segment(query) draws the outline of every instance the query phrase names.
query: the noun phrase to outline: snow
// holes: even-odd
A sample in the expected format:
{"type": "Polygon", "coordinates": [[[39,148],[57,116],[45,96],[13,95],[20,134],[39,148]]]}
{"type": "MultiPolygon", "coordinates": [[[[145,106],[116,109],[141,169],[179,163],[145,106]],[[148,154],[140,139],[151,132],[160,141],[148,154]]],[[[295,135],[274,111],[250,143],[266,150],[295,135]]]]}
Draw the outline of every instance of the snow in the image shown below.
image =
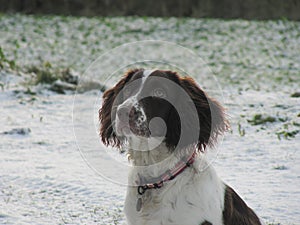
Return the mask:
{"type": "Polygon", "coordinates": [[[202,87],[224,104],[228,112],[231,128],[212,155],[213,164],[221,178],[236,190],[267,224],[280,224],[285,225],[300,224],[299,200],[300,196],[300,134],[285,138],[283,134],[299,131],[300,117],[300,99],[291,97],[292,93],[299,91],[300,77],[299,51],[300,35],[299,22],[281,21],[252,21],[234,20],[228,21],[203,19],[123,18],[104,18],[40,17],[17,15],[1,15],[0,26],[0,45],[7,58],[14,59],[22,72],[1,69],[0,116],[0,224],[122,224],[124,220],[123,207],[126,189],[127,167],[126,157],[102,145],[98,136],[97,111],[101,103],[101,92],[96,90],[80,93],[59,94],[49,91],[47,85],[32,85],[28,80],[32,79],[32,74],[26,74],[26,67],[33,65],[41,66],[44,62],[50,62],[52,66],[60,68],[71,67],[83,74],[82,79],[101,81],[110,85],[114,84],[131,62],[139,61],[133,65],[150,67],[159,66],[182,70],[193,76],[202,87]],[[248,122],[258,114],[275,117],[275,122],[253,126],[248,122]],[[154,52],[153,45],[134,41],[151,40],[159,40],[154,52]],[[171,65],[164,62],[154,62],[159,57],[176,63],[171,65]],[[179,43],[186,48],[181,48],[175,44],[171,47],[170,43],[179,43]],[[102,58],[109,52],[111,58],[102,58]],[[140,62],[148,58],[154,61],[140,62]],[[190,49],[198,54],[188,53],[190,49]],[[124,53],[118,58],[120,50],[124,53]],[[35,93],[26,92],[28,88],[35,93]]]}

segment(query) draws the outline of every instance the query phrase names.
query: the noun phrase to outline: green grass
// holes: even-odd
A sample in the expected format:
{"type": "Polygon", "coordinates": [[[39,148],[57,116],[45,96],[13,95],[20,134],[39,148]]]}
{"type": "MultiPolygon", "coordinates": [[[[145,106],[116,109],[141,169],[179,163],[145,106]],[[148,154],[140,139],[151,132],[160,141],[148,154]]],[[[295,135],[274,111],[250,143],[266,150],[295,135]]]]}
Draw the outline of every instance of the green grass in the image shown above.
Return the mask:
{"type": "MultiPolygon", "coordinates": [[[[265,21],[229,20],[213,19],[177,18],[131,17],[95,17],[91,18],[79,17],[42,15],[28,16],[17,14],[11,15],[1,14],[0,30],[3,35],[0,38],[0,67],[6,66],[13,69],[17,64],[19,69],[23,71],[24,67],[39,65],[49,61],[53,68],[59,69],[71,67],[81,73],[89,66],[90,62],[106,51],[125,43],[143,40],[163,40],[177,43],[192,50],[202,58],[217,75],[219,82],[225,85],[239,86],[244,89],[253,89],[260,90],[266,89],[273,90],[283,84],[293,86],[300,83],[299,71],[300,67],[299,63],[295,61],[299,51],[300,35],[299,22],[283,20],[265,21]]],[[[57,76],[40,67],[38,82],[51,82],[57,76]]],[[[199,71],[194,71],[193,77],[198,75],[199,71]]]]}
{"type": "Polygon", "coordinates": [[[27,70],[28,73],[32,73],[35,74],[35,79],[34,84],[50,84],[59,79],[59,75],[55,74],[55,72],[49,68],[42,66],[43,67],[34,66],[30,66],[27,70]]]}
{"type": "Polygon", "coordinates": [[[247,121],[252,125],[260,125],[268,123],[272,123],[276,121],[276,118],[271,116],[264,116],[261,114],[255,114],[252,119],[248,120],[247,121]]]}
{"type": "Polygon", "coordinates": [[[1,46],[0,47],[0,68],[3,69],[5,68],[14,69],[12,70],[16,69],[16,62],[13,60],[9,60],[4,53],[4,52],[1,46]]]}

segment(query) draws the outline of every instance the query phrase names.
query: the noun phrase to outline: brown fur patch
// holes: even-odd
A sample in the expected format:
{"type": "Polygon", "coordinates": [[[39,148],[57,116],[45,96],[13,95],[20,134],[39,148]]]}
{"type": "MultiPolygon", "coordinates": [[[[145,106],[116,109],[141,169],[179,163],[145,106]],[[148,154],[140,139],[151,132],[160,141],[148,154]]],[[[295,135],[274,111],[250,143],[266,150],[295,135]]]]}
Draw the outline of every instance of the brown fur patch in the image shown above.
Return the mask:
{"type": "Polygon", "coordinates": [[[239,196],[231,187],[227,186],[225,192],[225,199],[223,215],[223,221],[224,225],[261,225],[259,218],[257,216],[252,209],[247,206],[246,204],[239,196]]]}

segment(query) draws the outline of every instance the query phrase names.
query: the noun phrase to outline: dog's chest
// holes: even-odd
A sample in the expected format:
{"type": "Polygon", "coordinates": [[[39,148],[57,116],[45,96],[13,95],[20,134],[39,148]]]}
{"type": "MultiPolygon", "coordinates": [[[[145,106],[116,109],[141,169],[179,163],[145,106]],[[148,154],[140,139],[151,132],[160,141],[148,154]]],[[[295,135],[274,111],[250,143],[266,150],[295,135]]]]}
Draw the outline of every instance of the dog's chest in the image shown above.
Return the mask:
{"type": "Polygon", "coordinates": [[[222,214],[224,202],[224,188],[222,182],[218,179],[213,171],[208,171],[188,181],[182,176],[178,179],[169,183],[161,189],[157,190],[149,190],[142,196],[138,196],[136,188],[129,188],[125,204],[125,213],[128,221],[128,225],[183,225],[198,225],[206,221],[207,221],[215,225],[222,225],[222,214]]]}

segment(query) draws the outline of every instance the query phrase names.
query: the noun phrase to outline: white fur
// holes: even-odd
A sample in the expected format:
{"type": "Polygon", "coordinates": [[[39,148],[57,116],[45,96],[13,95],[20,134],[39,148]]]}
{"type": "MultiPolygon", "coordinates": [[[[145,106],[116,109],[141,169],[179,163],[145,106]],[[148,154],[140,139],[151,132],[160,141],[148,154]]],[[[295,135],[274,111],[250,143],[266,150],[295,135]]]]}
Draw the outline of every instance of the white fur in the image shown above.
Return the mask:
{"type": "Polygon", "coordinates": [[[132,168],[129,175],[129,182],[132,186],[128,187],[125,205],[125,211],[128,225],[200,225],[203,221],[208,221],[214,225],[222,225],[222,214],[224,206],[224,198],[225,186],[217,176],[214,169],[210,167],[201,155],[196,156],[196,159],[192,166],[187,168],[173,180],[168,182],[160,189],[155,189],[147,190],[143,196],[139,195],[137,191],[137,182],[140,174],[146,178],[155,177],[162,174],[169,169],[172,169],[182,156],[191,154],[191,148],[176,154],[171,154],[167,147],[163,144],[153,150],[147,151],[148,146],[146,140],[141,139],[139,144],[135,143],[134,148],[140,147],[142,151],[129,150],[129,157],[133,164],[132,168]],[[144,204],[139,212],[136,209],[137,200],[141,197],[144,204]],[[203,171],[203,167],[208,169],[203,171]]]}
{"type": "Polygon", "coordinates": [[[147,78],[148,76],[152,74],[155,70],[144,70],[143,73],[143,77],[147,78]]]}
{"type": "MultiPolygon", "coordinates": [[[[203,156],[197,155],[194,163],[171,181],[166,182],[162,188],[147,190],[142,196],[138,194],[137,187],[140,183],[140,175],[147,180],[160,176],[168,170],[173,168],[181,160],[183,156],[188,157],[193,153],[194,147],[177,151],[173,154],[165,145],[163,141],[164,137],[150,138],[142,137],[127,133],[127,138],[129,146],[128,157],[132,163],[132,167],[129,176],[129,183],[125,205],[125,211],[128,225],[199,225],[205,221],[208,221],[214,225],[222,225],[222,214],[224,206],[224,200],[225,186],[217,176],[214,169],[208,165],[203,156]],[[140,197],[143,203],[140,211],[136,210],[137,202],[140,197]]],[[[138,125],[142,124],[146,118],[146,115],[142,108],[137,104],[137,97],[140,93],[146,80],[155,70],[145,70],[143,73],[142,83],[137,93],[129,98],[121,104],[117,108],[126,107],[130,108],[134,107],[141,112],[143,118],[138,125]]],[[[115,120],[118,126],[118,118],[115,120]]]]}
{"type": "MultiPolygon", "coordinates": [[[[140,86],[139,85],[139,89],[136,93],[136,94],[130,97],[117,107],[117,111],[121,108],[125,107],[126,108],[130,109],[133,107],[134,107],[136,111],[141,113],[142,116],[139,117],[137,121],[135,121],[135,122],[138,128],[139,127],[143,126],[144,123],[146,123],[146,115],[143,108],[138,104],[138,97],[140,94],[143,88],[144,84],[147,79],[155,70],[154,69],[152,70],[144,70],[143,73],[143,77],[139,79],[142,79],[142,82],[140,86]]],[[[116,125],[115,129],[117,134],[122,134],[122,132],[119,128],[120,122],[118,115],[116,117],[116,125]]],[[[123,121],[127,127],[129,127],[129,118],[128,116],[127,121],[123,121]]],[[[128,132],[131,133],[130,136],[136,136],[128,129],[128,132]]]]}
{"type": "MultiPolygon", "coordinates": [[[[212,166],[208,164],[205,159],[205,155],[198,153],[193,164],[178,175],[173,180],[165,182],[163,186],[159,189],[147,189],[143,195],[138,194],[138,185],[142,185],[146,182],[152,183],[153,178],[157,178],[169,170],[174,169],[175,165],[183,158],[189,158],[194,152],[196,148],[194,145],[183,149],[170,150],[164,143],[165,134],[160,137],[149,137],[146,135],[135,135],[129,128],[129,117],[127,121],[121,121],[117,113],[115,124],[117,133],[126,136],[128,147],[128,158],[132,164],[128,179],[128,183],[127,194],[125,204],[125,212],[127,220],[127,225],[202,225],[206,220],[209,224],[218,225],[223,225],[224,197],[228,187],[220,180],[212,166]],[[136,204],[141,201],[143,204],[136,204]]],[[[147,134],[151,133],[151,123],[164,123],[158,118],[152,118],[149,124],[144,109],[138,100],[146,80],[155,70],[145,70],[139,87],[134,95],[125,100],[122,104],[117,107],[117,111],[123,107],[129,110],[133,108],[136,116],[135,121],[130,121],[140,133],[147,126],[147,134]]],[[[236,223],[236,217],[228,219],[236,223]]],[[[119,112],[123,119],[122,111],[119,112]]],[[[249,209],[246,213],[249,215],[249,209]]]]}
{"type": "MultiPolygon", "coordinates": [[[[136,108],[134,109],[142,115],[135,121],[137,127],[141,127],[145,125],[146,121],[146,113],[145,113],[143,108],[138,104],[138,97],[140,94],[143,88],[144,84],[147,79],[155,70],[155,69],[151,70],[144,70],[143,73],[142,81],[141,85],[139,86],[139,90],[134,94],[136,95],[131,96],[127,99],[121,104],[117,106],[117,111],[121,108],[128,108],[126,109],[136,108]]],[[[116,128],[115,126],[116,133],[122,135],[122,131],[120,128],[120,124],[121,124],[119,116],[117,114],[116,119],[116,128]]],[[[134,138],[136,136],[129,130],[131,129],[127,129],[127,136],[130,136],[134,138]]],[[[123,125],[124,125],[129,128],[129,116],[126,121],[123,121],[123,125]]],[[[136,82],[138,81],[134,81],[132,82],[136,82]]]]}

